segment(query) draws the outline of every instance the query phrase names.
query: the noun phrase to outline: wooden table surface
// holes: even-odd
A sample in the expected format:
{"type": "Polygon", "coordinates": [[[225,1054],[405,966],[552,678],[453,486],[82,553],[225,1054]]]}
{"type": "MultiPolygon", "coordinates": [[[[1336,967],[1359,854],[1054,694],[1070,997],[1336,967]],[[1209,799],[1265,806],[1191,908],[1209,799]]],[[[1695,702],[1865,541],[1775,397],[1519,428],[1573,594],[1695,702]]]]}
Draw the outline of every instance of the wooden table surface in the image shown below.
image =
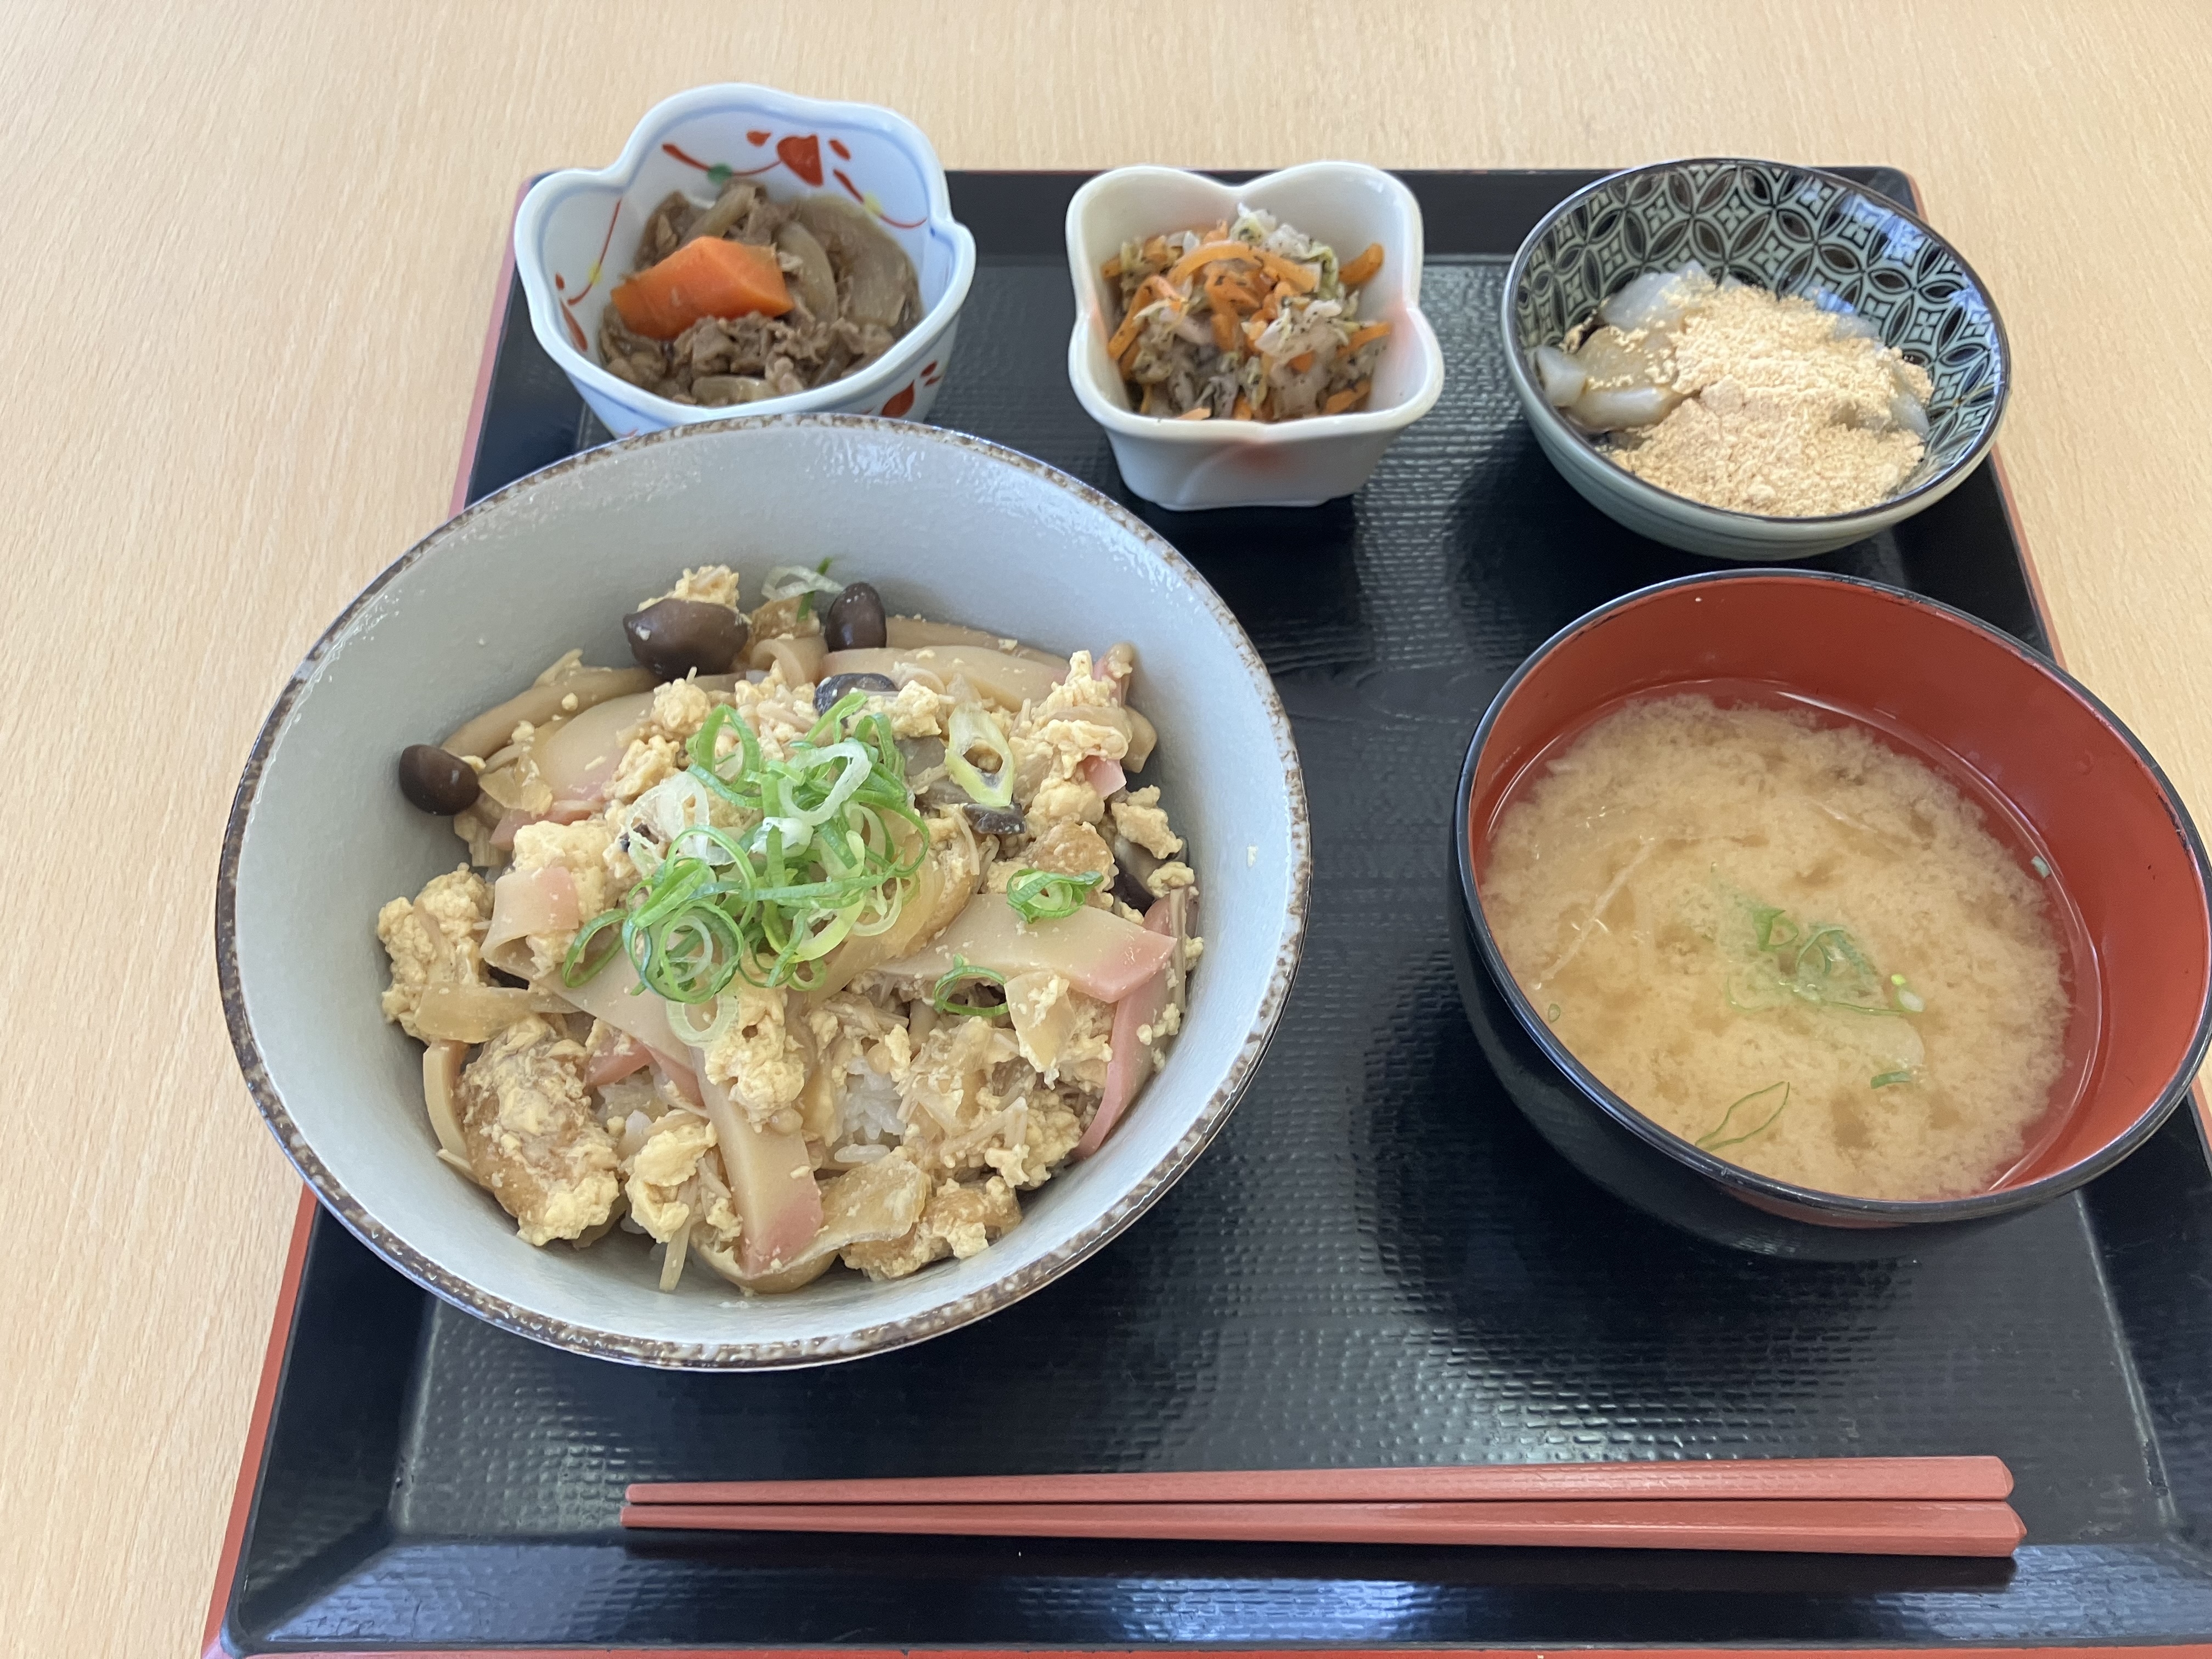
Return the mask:
{"type": "Polygon", "coordinates": [[[0,1463],[13,1514],[0,1538],[0,1644],[21,1655],[182,1654],[197,1644],[299,1186],[253,1111],[231,1059],[215,993],[209,913],[220,833],[239,767],[274,692],[325,622],[374,573],[444,516],[516,185],[534,169],[608,161],[647,106],[688,84],[737,78],[896,106],[924,127],[951,167],[1096,167],[1141,161],[1255,167],[1332,155],[1412,167],[1605,167],[1709,152],[1903,166],[2002,303],[2019,380],[2001,445],[2067,659],[2158,753],[2203,818],[2212,814],[2212,607],[2203,557],[2212,501],[2200,410],[2143,392],[2211,386],[2212,230],[2211,10],[2192,0],[2162,5],[1875,3],[1842,9],[1718,0],[1602,8],[1424,0],[1123,7],[1066,3],[591,5],[562,0],[16,0],[0,19],[0,121],[32,193],[15,205],[16,341],[3,397],[18,449],[7,495],[4,747],[35,786],[14,811],[29,852],[9,897],[5,990],[21,1140],[3,1170],[0,1463]]]}

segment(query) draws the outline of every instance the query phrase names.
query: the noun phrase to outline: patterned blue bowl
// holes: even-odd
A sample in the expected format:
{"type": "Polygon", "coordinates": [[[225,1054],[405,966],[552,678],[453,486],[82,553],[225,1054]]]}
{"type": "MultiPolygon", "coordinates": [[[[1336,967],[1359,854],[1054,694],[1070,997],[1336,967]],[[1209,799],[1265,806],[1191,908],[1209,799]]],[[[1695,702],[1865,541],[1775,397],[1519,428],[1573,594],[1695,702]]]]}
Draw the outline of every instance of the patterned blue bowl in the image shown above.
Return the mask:
{"type": "Polygon", "coordinates": [[[1979,278],[1944,240],[1913,215],[1839,176],[1810,168],[1753,159],[1706,158],[1658,163],[1613,174],[1566,198],[1534,228],[1516,257],[1505,283],[1501,319],[1512,382],[1543,449],[1577,492],[1632,531],[1676,547],[1717,558],[1765,562],[1808,557],[1871,536],[1932,504],[1961,482],[1990,449],[2011,384],[2005,331],[1979,278]],[[1862,316],[1934,380],[1926,454],[1899,493],[1870,507],[1838,515],[1783,519],[1713,507],[1661,489],[1621,468],[1544,399],[1532,365],[1537,346],[1555,343],[1636,276],[1695,260],[1709,271],[1862,316]]]}

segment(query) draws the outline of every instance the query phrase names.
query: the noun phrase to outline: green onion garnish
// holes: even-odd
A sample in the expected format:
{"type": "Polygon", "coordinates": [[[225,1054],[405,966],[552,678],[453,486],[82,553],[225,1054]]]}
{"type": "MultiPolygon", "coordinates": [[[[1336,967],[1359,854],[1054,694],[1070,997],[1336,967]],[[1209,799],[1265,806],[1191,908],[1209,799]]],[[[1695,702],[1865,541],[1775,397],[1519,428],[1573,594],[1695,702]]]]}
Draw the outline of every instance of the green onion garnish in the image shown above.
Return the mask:
{"type": "Polygon", "coordinates": [[[1090,892],[1104,879],[1101,872],[1072,875],[1027,868],[1015,874],[1006,890],[1009,904],[1029,922],[1067,917],[1082,907],[1090,892]]]}
{"type": "Polygon", "coordinates": [[[729,823],[694,823],[675,833],[657,867],[629,892],[623,905],[588,920],[570,947],[562,976],[572,987],[587,981],[614,956],[613,945],[594,943],[613,927],[641,982],[672,1003],[703,1003],[739,976],[756,987],[815,989],[827,976],[823,959],[848,937],[881,933],[896,922],[929,847],[927,826],[915,808],[890,726],[880,714],[863,715],[866,695],[853,691],[835,704],[781,761],[766,757],[753,731],[726,705],[718,706],[690,743],[688,775],[704,787],[729,823]],[[718,738],[733,727],[738,750],[717,759],[718,738]]]}
{"type": "MultiPolygon", "coordinates": [[[[1900,989],[1892,1006],[1883,979],[1850,931],[1838,924],[1800,922],[1780,907],[1749,906],[1754,947],[1760,960],[1747,983],[1747,997],[1739,997],[1732,982],[1727,989],[1730,1006],[1750,1011],[1782,1006],[1785,997],[1844,1012],[1880,1017],[1920,1012],[1925,1006],[1908,991],[1900,989]],[[1771,999],[1758,995],[1760,991],[1781,994],[1771,999]]],[[[1891,981],[1900,987],[1903,981],[1892,975],[1891,981]]]]}
{"type": "Polygon", "coordinates": [[[1778,1120],[1789,1103],[1790,1091],[1789,1083],[1783,1081],[1747,1094],[1731,1104],[1715,1129],[1694,1143],[1701,1149],[1715,1151],[1741,1144],[1762,1133],[1778,1120]],[[1773,1094],[1780,1091],[1781,1098],[1772,1112],[1755,1127],[1729,1138],[1723,1138],[1736,1112],[1752,1102],[1773,1094]]]}
{"type": "Polygon", "coordinates": [[[941,1014],[992,1018],[1007,1018],[1009,1012],[1005,1004],[977,1003],[955,1000],[954,994],[963,984],[981,982],[1005,987],[1005,975],[988,969],[970,964],[963,957],[955,956],[952,968],[933,983],[930,1000],[933,1006],[941,1014]]]}
{"type": "Polygon", "coordinates": [[[1870,1086],[1876,1090],[1909,1082],[1912,1079],[1910,1069],[1900,1069],[1876,1075],[1872,1078],[1870,1086]]]}
{"type": "Polygon", "coordinates": [[[947,724],[945,766],[949,775],[977,805],[1002,810],[1012,804],[1014,766],[1012,746],[997,717],[978,702],[963,702],[954,708],[947,724]],[[969,757],[972,750],[988,750],[998,762],[993,771],[986,775],[969,757]]]}

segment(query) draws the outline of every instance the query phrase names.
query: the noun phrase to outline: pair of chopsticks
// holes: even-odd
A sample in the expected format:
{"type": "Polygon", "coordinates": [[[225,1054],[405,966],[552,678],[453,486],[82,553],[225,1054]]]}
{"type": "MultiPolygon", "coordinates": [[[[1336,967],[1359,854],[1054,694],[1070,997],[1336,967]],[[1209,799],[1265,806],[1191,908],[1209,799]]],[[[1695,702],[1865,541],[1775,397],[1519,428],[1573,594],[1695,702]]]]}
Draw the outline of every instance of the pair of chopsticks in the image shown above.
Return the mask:
{"type": "Polygon", "coordinates": [[[894,1479],[635,1484],[629,1488],[621,1524],[629,1528],[1148,1540],[1559,1547],[1996,1557],[2010,1555],[2025,1531],[2008,1502],[2013,1477],[1997,1457],[1962,1456],[894,1479]]]}

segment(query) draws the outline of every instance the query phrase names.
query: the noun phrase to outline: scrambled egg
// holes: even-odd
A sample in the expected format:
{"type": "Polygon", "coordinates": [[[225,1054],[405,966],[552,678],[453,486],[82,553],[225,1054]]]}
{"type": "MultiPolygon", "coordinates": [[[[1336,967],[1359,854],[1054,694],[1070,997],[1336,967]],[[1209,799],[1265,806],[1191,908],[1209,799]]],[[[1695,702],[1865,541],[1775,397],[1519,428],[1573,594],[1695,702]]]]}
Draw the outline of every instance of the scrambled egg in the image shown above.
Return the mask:
{"type": "Polygon", "coordinates": [[[423,1041],[413,1021],[424,989],[433,978],[451,978],[479,984],[489,982],[480,956],[479,943],[490,918],[492,902],[489,886],[465,866],[429,881],[413,902],[397,897],[381,907],[375,928],[390,959],[392,982],[380,999],[385,1018],[397,1022],[410,1036],[423,1041]],[[416,907],[434,920],[442,940],[433,940],[418,918],[416,907]]]}
{"type": "Polygon", "coordinates": [[[949,1255],[964,1259],[977,1254],[1013,1226],[1020,1218],[1019,1205],[1005,1181],[996,1176],[979,1184],[944,1182],[932,1194],[921,1217],[911,1231],[897,1240],[849,1244],[842,1253],[843,1262],[878,1281],[907,1276],[924,1266],[949,1255]]]}
{"type": "Polygon", "coordinates": [[[781,1132],[796,1131],[801,1125],[793,1107],[806,1083],[808,1069],[806,1053],[787,1026],[787,994],[781,989],[759,989],[737,979],[724,991],[723,997],[736,997],[738,1011],[726,1030],[705,1051],[708,1077],[726,1085],[754,1127],[781,1132]]]}
{"type": "Polygon", "coordinates": [[[1185,850],[1185,842],[1171,831],[1166,813],[1158,805],[1160,789],[1155,786],[1131,791],[1114,804],[1113,815],[1116,830],[1127,840],[1162,860],[1170,859],[1185,850]]]}
{"type": "Polygon", "coordinates": [[[715,564],[685,569],[669,592],[642,602],[640,608],[665,598],[726,605],[735,610],[739,605],[739,578],[729,566],[715,564]]]}
{"type": "Polygon", "coordinates": [[[538,1016],[525,1016],[483,1046],[462,1073],[454,1103],[471,1169],[516,1222],[521,1237],[533,1245],[575,1237],[610,1220],[618,1193],[616,1148],[596,1115],[580,1070],[586,1049],[538,1016]]]}

